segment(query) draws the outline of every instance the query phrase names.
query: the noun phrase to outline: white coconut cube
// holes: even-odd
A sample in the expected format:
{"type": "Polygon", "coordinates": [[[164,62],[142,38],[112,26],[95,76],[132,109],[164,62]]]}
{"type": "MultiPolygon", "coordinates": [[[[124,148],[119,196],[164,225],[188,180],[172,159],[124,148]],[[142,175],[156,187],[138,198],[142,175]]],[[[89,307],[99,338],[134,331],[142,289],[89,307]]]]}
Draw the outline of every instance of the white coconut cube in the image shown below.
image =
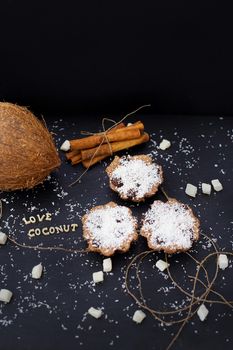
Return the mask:
{"type": "Polygon", "coordinates": [[[36,279],[40,279],[42,275],[43,269],[43,267],[41,263],[33,267],[32,272],[32,278],[36,279]]]}
{"type": "Polygon", "coordinates": [[[211,185],[206,183],[202,183],[202,190],[203,194],[207,194],[210,195],[211,193],[211,185]]]}
{"type": "Polygon", "coordinates": [[[133,316],[133,321],[139,324],[140,323],[143,321],[146,316],[146,314],[141,310],[136,310],[133,316]]]}
{"type": "Polygon", "coordinates": [[[93,317],[97,319],[101,317],[103,313],[102,310],[94,308],[95,307],[90,307],[88,310],[88,314],[89,314],[93,317]]]}
{"type": "Polygon", "coordinates": [[[171,146],[171,142],[169,140],[163,139],[161,143],[160,142],[159,147],[161,150],[165,150],[171,146]]]}
{"type": "Polygon", "coordinates": [[[5,245],[5,244],[7,240],[7,235],[5,233],[1,232],[0,233],[0,243],[1,245],[5,245]]]}
{"type": "Polygon", "coordinates": [[[222,190],[223,188],[223,187],[219,180],[217,179],[212,180],[211,182],[213,186],[215,191],[217,191],[217,192],[222,190]]]}
{"type": "Polygon", "coordinates": [[[104,281],[104,276],[103,271],[97,271],[99,272],[94,272],[93,275],[93,279],[94,283],[99,283],[104,281]]]}
{"type": "Polygon", "coordinates": [[[60,150],[65,151],[65,152],[70,150],[70,142],[67,140],[66,139],[60,147],[60,150]]]}
{"type": "Polygon", "coordinates": [[[197,313],[201,321],[204,321],[206,318],[209,312],[208,310],[204,304],[203,304],[198,308],[197,313]]]}
{"type": "Polygon", "coordinates": [[[185,193],[190,196],[195,198],[197,193],[197,187],[189,183],[186,185],[185,193]]]}
{"type": "Polygon", "coordinates": [[[1,289],[0,292],[0,301],[7,303],[9,303],[13,295],[13,294],[10,290],[6,289],[1,289]]]}
{"type": "Polygon", "coordinates": [[[218,258],[218,265],[220,269],[225,270],[225,268],[229,267],[228,266],[228,258],[226,254],[220,254],[218,258]]]}
{"type": "Polygon", "coordinates": [[[103,271],[106,272],[111,272],[112,270],[112,262],[111,258],[107,258],[103,260],[103,271]]]}
{"type": "Polygon", "coordinates": [[[160,261],[159,259],[156,263],[156,266],[159,270],[163,272],[163,271],[169,267],[170,265],[164,261],[160,259],[160,261]]]}

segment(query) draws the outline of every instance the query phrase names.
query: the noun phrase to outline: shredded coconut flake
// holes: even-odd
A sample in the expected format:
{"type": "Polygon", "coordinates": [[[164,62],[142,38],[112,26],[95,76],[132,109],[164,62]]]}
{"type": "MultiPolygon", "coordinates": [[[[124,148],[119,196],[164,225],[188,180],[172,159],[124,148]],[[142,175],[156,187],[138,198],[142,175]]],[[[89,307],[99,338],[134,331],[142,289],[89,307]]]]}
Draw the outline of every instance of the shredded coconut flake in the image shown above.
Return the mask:
{"type": "Polygon", "coordinates": [[[136,199],[140,199],[150,192],[155,184],[158,185],[162,182],[162,177],[160,173],[160,169],[159,165],[153,163],[149,164],[144,161],[140,159],[132,159],[125,157],[123,157],[120,162],[120,163],[112,173],[111,180],[115,178],[119,180],[122,185],[118,188],[118,192],[123,195],[128,196],[132,196],[136,199]]]}
{"type": "Polygon", "coordinates": [[[128,208],[123,206],[117,206],[115,207],[108,207],[97,209],[89,213],[88,218],[87,216],[86,226],[90,232],[93,245],[99,246],[105,248],[113,248],[117,249],[121,247],[125,242],[131,240],[134,233],[136,221],[132,216],[128,208]]]}
{"type": "Polygon", "coordinates": [[[175,202],[168,202],[164,203],[156,200],[146,214],[144,223],[142,229],[144,231],[148,231],[150,235],[149,237],[151,244],[162,247],[180,247],[180,249],[189,249],[192,244],[194,232],[193,229],[195,221],[190,212],[183,203],[175,202]]]}

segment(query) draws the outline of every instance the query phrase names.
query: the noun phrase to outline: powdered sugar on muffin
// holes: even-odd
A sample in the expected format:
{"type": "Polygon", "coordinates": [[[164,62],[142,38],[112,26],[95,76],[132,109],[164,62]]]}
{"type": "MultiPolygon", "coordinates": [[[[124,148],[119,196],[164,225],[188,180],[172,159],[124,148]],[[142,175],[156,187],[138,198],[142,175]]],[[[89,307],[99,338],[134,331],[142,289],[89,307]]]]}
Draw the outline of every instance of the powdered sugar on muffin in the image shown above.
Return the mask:
{"type": "Polygon", "coordinates": [[[191,248],[193,241],[198,240],[199,236],[199,220],[194,215],[190,207],[173,199],[171,199],[165,203],[161,201],[155,201],[145,215],[145,217],[141,231],[141,235],[146,237],[150,248],[157,250],[163,250],[168,253],[174,253],[178,251],[185,251],[191,248]]]}
{"type": "Polygon", "coordinates": [[[119,206],[113,202],[109,202],[108,204],[92,208],[90,212],[84,216],[82,220],[83,224],[83,233],[84,237],[88,242],[88,246],[90,250],[99,252],[106,256],[110,256],[117,250],[124,252],[128,250],[132,241],[137,239],[138,236],[136,231],[137,227],[137,220],[134,218],[130,209],[124,206],[119,206]]]}
{"type": "Polygon", "coordinates": [[[107,167],[106,171],[109,177],[110,181],[110,186],[114,191],[118,192],[121,198],[131,200],[135,202],[143,201],[146,197],[150,197],[156,193],[160,184],[163,182],[163,175],[161,166],[157,164],[153,163],[151,157],[146,155],[140,155],[138,156],[124,156],[120,158],[116,156],[111,164],[107,167]]]}

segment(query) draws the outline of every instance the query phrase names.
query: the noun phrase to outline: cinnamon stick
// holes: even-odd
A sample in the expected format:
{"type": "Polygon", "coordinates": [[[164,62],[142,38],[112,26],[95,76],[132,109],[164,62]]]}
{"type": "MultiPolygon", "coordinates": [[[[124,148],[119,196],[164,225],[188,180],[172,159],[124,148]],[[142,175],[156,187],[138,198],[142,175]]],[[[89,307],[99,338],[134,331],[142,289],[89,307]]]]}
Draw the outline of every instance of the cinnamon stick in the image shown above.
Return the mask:
{"type": "Polygon", "coordinates": [[[82,163],[86,168],[90,166],[111,155],[116,152],[135,146],[148,141],[150,136],[146,133],[145,133],[136,139],[123,141],[119,142],[113,142],[110,144],[111,148],[110,150],[109,145],[105,144],[101,145],[101,146],[86,150],[81,151],[82,163]]]}
{"type": "MultiPolygon", "coordinates": [[[[72,150],[74,151],[70,151],[66,153],[66,156],[67,160],[71,160],[72,165],[79,164],[77,163],[81,162],[81,155],[80,150],[72,150]],[[79,157],[73,158],[78,155],[79,153],[80,157],[79,157]]],[[[110,133],[119,129],[125,128],[126,127],[124,123],[122,122],[120,123],[115,126],[110,130],[107,132],[110,133]]]]}
{"type": "Polygon", "coordinates": [[[107,155],[103,155],[105,156],[99,156],[95,157],[91,160],[82,161],[83,166],[86,168],[88,168],[93,165],[103,160],[109,156],[107,155]]]}
{"type": "Polygon", "coordinates": [[[66,153],[66,156],[67,160],[71,160],[72,158],[73,157],[79,154],[81,152],[78,150],[72,150],[74,151],[70,151],[66,153]]]}
{"type": "Polygon", "coordinates": [[[105,135],[101,134],[95,135],[80,139],[70,141],[71,149],[74,150],[83,150],[95,147],[103,143],[111,142],[115,142],[134,139],[139,137],[141,133],[142,127],[144,130],[144,126],[142,123],[137,125],[135,125],[136,123],[127,127],[119,128],[110,130],[107,134],[107,139],[105,135]]]}
{"type": "Polygon", "coordinates": [[[71,158],[71,162],[73,166],[74,165],[80,163],[82,161],[81,154],[82,153],[80,153],[76,155],[71,158]]]}
{"type": "Polygon", "coordinates": [[[109,133],[115,131],[119,129],[125,128],[127,126],[122,122],[120,123],[115,126],[114,126],[108,131],[106,132],[109,133]]]}
{"type": "Polygon", "coordinates": [[[125,126],[128,128],[126,129],[129,129],[138,128],[140,131],[144,131],[144,124],[140,121],[138,121],[130,125],[125,126]]]}
{"type": "MultiPolygon", "coordinates": [[[[116,131],[117,129],[121,129],[126,127],[126,125],[122,122],[116,125],[111,127],[111,129],[106,131],[106,133],[111,133],[109,132],[116,131]]],[[[87,136],[92,135],[92,136],[95,135],[103,135],[103,131],[101,132],[92,133],[83,131],[81,131],[81,134],[85,135],[89,135],[87,136]]]]}

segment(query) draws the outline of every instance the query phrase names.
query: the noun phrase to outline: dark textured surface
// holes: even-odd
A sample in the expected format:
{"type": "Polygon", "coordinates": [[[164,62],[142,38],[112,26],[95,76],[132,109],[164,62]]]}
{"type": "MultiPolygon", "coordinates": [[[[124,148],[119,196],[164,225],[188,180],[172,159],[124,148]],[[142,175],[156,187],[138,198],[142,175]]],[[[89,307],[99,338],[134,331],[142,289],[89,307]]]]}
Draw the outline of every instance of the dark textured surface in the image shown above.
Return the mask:
{"type": "MultiPolygon", "coordinates": [[[[125,293],[122,287],[126,266],[135,254],[146,249],[145,240],[141,238],[127,254],[113,256],[113,273],[106,276],[103,284],[94,287],[91,282],[92,273],[102,268],[102,258],[99,254],[79,255],[57,252],[36,252],[17,248],[8,242],[6,246],[0,248],[0,264],[1,288],[9,288],[15,294],[9,305],[0,304],[0,330],[1,334],[0,349],[31,349],[35,350],[46,349],[103,349],[107,348],[120,349],[165,349],[178,326],[163,327],[148,314],[142,325],[137,325],[132,322],[131,318],[137,307],[133,300],[125,293]],[[31,280],[30,274],[32,267],[40,262],[45,266],[45,273],[40,281],[31,280]],[[103,307],[104,316],[98,321],[84,314],[90,306],[103,307]]],[[[151,153],[155,160],[163,166],[165,177],[164,188],[170,196],[190,205],[200,219],[203,232],[216,239],[221,249],[232,250],[233,241],[232,190],[233,118],[205,117],[144,116],[140,114],[127,121],[141,120],[145,122],[146,129],[152,134],[152,141],[130,151],[130,154],[151,153]],[[195,200],[185,195],[184,190],[187,182],[197,185],[201,182],[208,182],[217,177],[225,187],[223,191],[206,196],[199,191],[195,200]],[[171,148],[165,151],[158,150],[157,145],[163,137],[173,142],[171,148]]],[[[85,247],[81,234],[80,217],[92,206],[103,204],[111,200],[130,206],[139,221],[153,199],[139,205],[123,202],[109,189],[107,177],[104,170],[109,160],[93,167],[75,187],[70,188],[69,184],[83,171],[81,165],[73,168],[63,160],[65,155],[61,155],[63,163],[59,171],[51,176],[51,180],[31,191],[1,194],[4,204],[2,230],[18,240],[27,244],[60,245],[67,247],[85,247]],[[22,223],[22,217],[48,212],[53,214],[51,223],[40,223],[39,227],[75,222],[80,225],[77,233],[69,233],[37,238],[29,240],[27,234],[29,227],[22,223]]],[[[210,312],[207,320],[202,324],[196,315],[186,326],[173,349],[208,349],[217,350],[221,347],[228,350],[233,348],[232,329],[233,323],[231,310],[223,305],[207,306],[210,312]]],[[[142,269],[143,284],[148,302],[158,308],[164,309],[168,308],[169,303],[181,305],[184,298],[171,284],[164,274],[158,272],[154,265],[158,258],[164,258],[163,253],[158,253],[143,263],[142,269]]],[[[100,127],[101,118],[94,116],[85,116],[71,117],[59,115],[55,117],[44,115],[50,130],[56,133],[55,139],[59,146],[64,139],[78,136],[80,130],[97,131],[100,127]]],[[[178,254],[171,259],[171,269],[177,279],[187,287],[188,283],[187,273],[195,274],[195,267],[185,254],[178,254]]],[[[219,291],[228,299],[232,299],[232,262],[226,271],[220,271],[215,287],[219,291]]],[[[195,244],[193,254],[199,258],[211,251],[206,241],[195,244]]],[[[206,266],[213,271],[213,260],[206,266]]],[[[160,192],[154,198],[165,199],[160,192]]]]}

